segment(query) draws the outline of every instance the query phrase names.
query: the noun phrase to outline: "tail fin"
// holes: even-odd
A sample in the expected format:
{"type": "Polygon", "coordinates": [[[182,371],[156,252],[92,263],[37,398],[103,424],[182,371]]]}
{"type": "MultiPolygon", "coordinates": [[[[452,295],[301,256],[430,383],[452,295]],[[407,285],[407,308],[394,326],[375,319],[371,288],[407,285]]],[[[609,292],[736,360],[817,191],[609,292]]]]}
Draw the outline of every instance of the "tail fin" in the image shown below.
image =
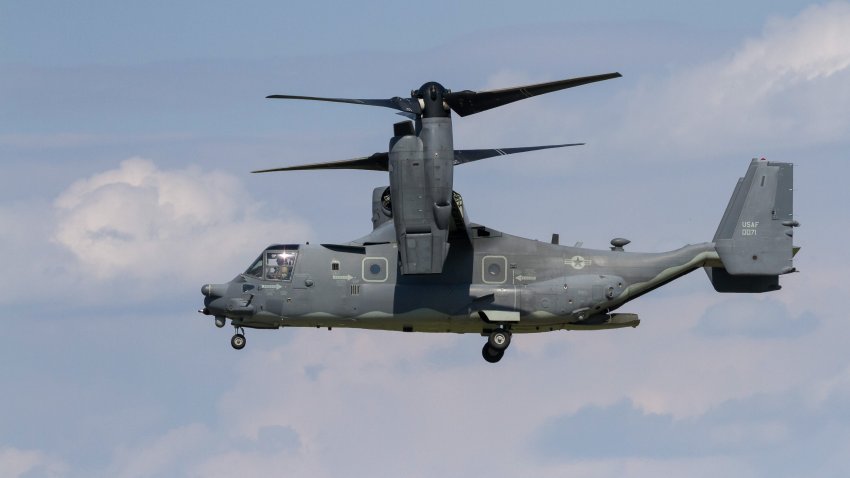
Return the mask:
{"type": "Polygon", "coordinates": [[[779,163],[753,159],[745,176],[739,180],[714,237],[714,244],[724,268],[707,269],[715,289],[721,292],[762,292],[779,289],[778,276],[795,271],[793,265],[794,247],[792,243],[793,228],[799,225],[793,218],[793,165],[789,163],[779,163]]]}

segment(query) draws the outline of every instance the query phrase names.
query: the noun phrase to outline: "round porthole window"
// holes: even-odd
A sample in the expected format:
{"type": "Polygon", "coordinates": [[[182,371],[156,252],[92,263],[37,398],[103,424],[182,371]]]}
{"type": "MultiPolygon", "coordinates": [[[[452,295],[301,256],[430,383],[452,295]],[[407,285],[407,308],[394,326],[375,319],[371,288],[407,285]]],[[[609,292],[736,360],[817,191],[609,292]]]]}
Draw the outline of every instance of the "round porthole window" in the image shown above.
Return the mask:
{"type": "Polygon", "coordinates": [[[370,273],[374,275],[378,275],[381,271],[381,269],[380,265],[376,264],[372,264],[369,268],[370,273]]]}
{"type": "Polygon", "coordinates": [[[488,269],[488,273],[489,275],[494,277],[499,275],[501,271],[501,268],[499,264],[493,263],[489,265],[488,269]]]}

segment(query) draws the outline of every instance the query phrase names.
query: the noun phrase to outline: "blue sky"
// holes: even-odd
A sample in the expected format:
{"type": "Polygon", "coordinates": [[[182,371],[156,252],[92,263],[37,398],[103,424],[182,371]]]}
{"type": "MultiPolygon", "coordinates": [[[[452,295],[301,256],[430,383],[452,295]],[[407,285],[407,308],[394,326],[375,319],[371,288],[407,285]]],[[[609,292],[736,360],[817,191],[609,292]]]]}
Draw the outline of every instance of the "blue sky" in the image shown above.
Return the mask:
{"type": "Polygon", "coordinates": [[[34,2],[0,3],[0,262],[0,304],[7,329],[0,340],[0,476],[215,476],[284,474],[298,476],[671,476],[847,476],[850,471],[850,356],[845,309],[848,223],[847,156],[850,139],[850,3],[760,2],[514,2],[377,2],[357,3],[223,2],[34,2]],[[369,231],[371,189],[387,182],[379,173],[338,171],[255,176],[250,169],[357,157],[386,149],[395,115],[379,108],[265,100],[270,93],[355,97],[401,96],[431,79],[453,89],[487,89],[619,70],[623,78],[533,99],[467,118],[455,118],[455,144],[461,148],[504,147],[587,141],[587,146],[473,163],[456,169],[455,183],[474,221],[526,237],[605,247],[612,237],[629,237],[631,250],[661,251],[710,239],[733,188],[752,156],[794,162],[799,273],[782,278],[783,290],[763,296],[716,295],[700,270],[627,306],[644,320],[638,329],[519,336],[496,367],[480,359],[481,337],[336,330],[249,331],[249,346],[239,353],[229,347],[230,329],[220,330],[198,313],[201,283],[227,281],[270,242],[347,241],[369,231]]]}

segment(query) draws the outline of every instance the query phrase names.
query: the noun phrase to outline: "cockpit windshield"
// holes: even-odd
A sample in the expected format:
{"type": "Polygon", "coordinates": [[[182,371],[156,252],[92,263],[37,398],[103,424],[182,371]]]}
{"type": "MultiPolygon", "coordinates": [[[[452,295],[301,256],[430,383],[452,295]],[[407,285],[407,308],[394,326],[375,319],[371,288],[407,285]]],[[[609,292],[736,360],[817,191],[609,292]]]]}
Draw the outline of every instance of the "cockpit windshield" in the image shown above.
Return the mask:
{"type": "Polygon", "coordinates": [[[246,270],[244,274],[250,276],[268,280],[283,281],[290,281],[298,254],[297,248],[293,249],[274,249],[270,248],[263,252],[251,266],[246,270]]]}
{"type": "Polygon", "coordinates": [[[258,278],[262,278],[263,274],[262,275],[263,269],[263,255],[261,254],[250,267],[246,270],[244,274],[250,276],[256,277],[258,278]]]}

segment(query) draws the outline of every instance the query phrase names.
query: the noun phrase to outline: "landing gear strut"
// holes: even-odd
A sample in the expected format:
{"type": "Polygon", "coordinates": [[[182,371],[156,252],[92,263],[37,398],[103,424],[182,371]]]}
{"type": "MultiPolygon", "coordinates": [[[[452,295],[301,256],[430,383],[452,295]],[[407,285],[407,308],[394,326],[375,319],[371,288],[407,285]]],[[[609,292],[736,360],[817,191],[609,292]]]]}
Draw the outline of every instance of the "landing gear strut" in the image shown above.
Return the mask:
{"type": "Polygon", "coordinates": [[[245,347],[246,343],[246,339],[244,335],[244,330],[240,327],[236,327],[236,331],[235,335],[231,339],[231,345],[234,349],[239,350],[245,347]]]}
{"type": "Polygon", "coordinates": [[[495,363],[501,360],[505,351],[510,344],[511,338],[511,332],[506,329],[496,329],[490,333],[487,340],[482,349],[482,355],[485,360],[490,363],[495,363]]]}

